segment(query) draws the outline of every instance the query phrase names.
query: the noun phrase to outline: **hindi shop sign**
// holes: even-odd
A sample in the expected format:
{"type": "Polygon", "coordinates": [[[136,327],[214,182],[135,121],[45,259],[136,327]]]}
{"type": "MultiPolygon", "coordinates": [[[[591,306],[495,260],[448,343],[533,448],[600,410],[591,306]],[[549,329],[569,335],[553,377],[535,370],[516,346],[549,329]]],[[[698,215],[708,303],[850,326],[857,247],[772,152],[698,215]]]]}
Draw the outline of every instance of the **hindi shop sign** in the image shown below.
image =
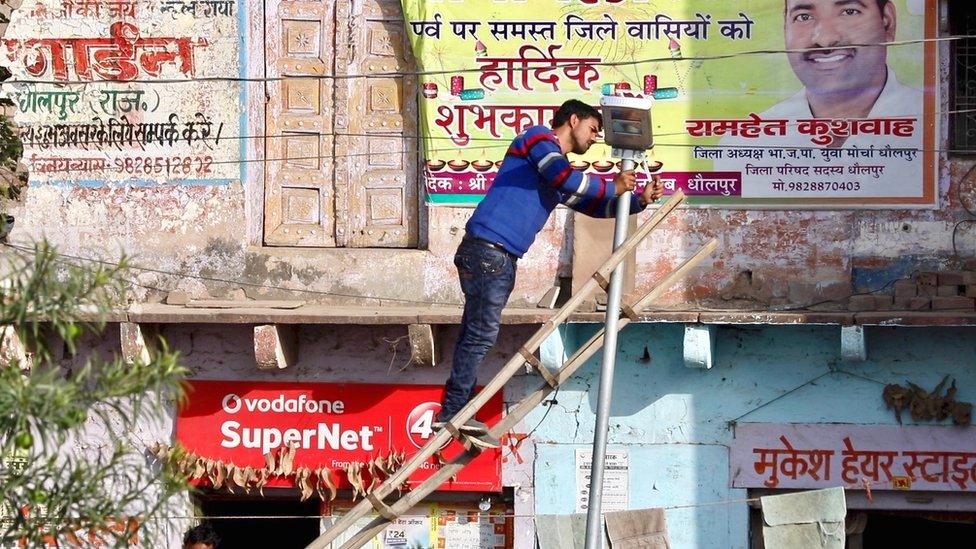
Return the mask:
{"type": "Polygon", "coordinates": [[[840,424],[786,424],[740,423],[736,425],[731,451],[731,474],[733,488],[754,488],[813,489],[840,486],[855,489],[859,488],[942,491],[976,491],[976,428],[949,426],[907,426],[840,424]]]}
{"type": "MultiPolygon", "coordinates": [[[[190,381],[187,404],[180,408],[176,421],[176,439],[186,450],[202,457],[230,462],[240,467],[265,467],[265,453],[285,445],[296,445],[295,466],[326,467],[337,473],[351,462],[365,463],[370,459],[396,451],[405,451],[408,460],[433,434],[432,422],[439,409],[443,386],[327,383],[284,383],[217,381],[190,381]]],[[[442,485],[441,490],[468,491],[500,491],[500,450],[484,451],[459,473],[455,480],[442,485]]],[[[501,418],[502,396],[497,395],[487,403],[479,417],[491,424],[501,418]]],[[[409,478],[408,485],[413,486],[434,474],[439,467],[433,457],[409,478]]],[[[463,449],[453,441],[444,451],[444,458],[451,459],[463,449]]],[[[273,479],[268,486],[291,486],[291,480],[273,479]]],[[[344,475],[338,475],[344,487],[350,487],[344,475]]]]}
{"type": "Polygon", "coordinates": [[[244,9],[232,0],[32,0],[13,12],[0,45],[13,78],[5,86],[14,108],[31,184],[99,186],[123,183],[145,185],[164,183],[223,185],[241,179],[243,166],[239,163],[245,142],[246,122],[241,105],[242,83],[236,80],[243,75],[244,9]]]}
{"type": "MultiPolygon", "coordinates": [[[[510,139],[532,125],[549,125],[558,106],[570,98],[597,105],[604,90],[652,95],[655,145],[649,156],[662,163],[666,193],[682,188],[692,204],[728,207],[825,208],[933,208],[937,205],[936,174],[937,10],[936,0],[859,1],[856,18],[830,0],[764,0],[653,2],[534,0],[530,11],[503,0],[453,0],[449,2],[402,0],[407,34],[420,70],[422,128],[426,162],[425,187],[431,204],[478,203],[500,172],[510,139]],[[831,27],[839,43],[861,45],[817,53],[819,30],[824,25],[831,27]]],[[[599,143],[582,156],[570,155],[575,168],[598,178],[615,173],[608,146],[599,143]]]]}

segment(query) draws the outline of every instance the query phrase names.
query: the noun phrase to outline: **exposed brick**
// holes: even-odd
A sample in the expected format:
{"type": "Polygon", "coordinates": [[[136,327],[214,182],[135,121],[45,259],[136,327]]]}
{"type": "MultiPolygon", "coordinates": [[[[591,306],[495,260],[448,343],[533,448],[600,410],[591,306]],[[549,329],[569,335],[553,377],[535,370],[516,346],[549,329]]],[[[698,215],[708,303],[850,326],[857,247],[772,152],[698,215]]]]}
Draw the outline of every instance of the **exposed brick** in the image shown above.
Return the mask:
{"type": "Polygon", "coordinates": [[[852,293],[850,282],[838,282],[834,283],[825,284],[820,287],[820,294],[823,300],[841,301],[847,298],[852,293]]]}
{"type": "Polygon", "coordinates": [[[969,285],[976,285],[976,271],[963,271],[963,276],[964,284],[969,285]]]}
{"type": "Polygon", "coordinates": [[[917,287],[917,295],[923,297],[933,297],[937,296],[937,292],[938,286],[925,284],[926,285],[920,284],[917,287]]]}
{"type": "MultiPolygon", "coordinates": [[[[789,302],[797,304],[805,304],[812,303],[819,300],[815,285],[808,282],[794,281],[788,282],[788,289],[787,298],[789,302]]],[[[769,305],[774,306],[772,302],[769,305]]]]}
{"type": "Polygon", "coordinates": [[[226,299],[230,300],[239,301],[247,301],[247,296],[245,292],[242,288],[236,288],[226,293],[226,299]]]}
{"type": "Polygon", "coordinates": [[[973,309],[976,301],[972,298],[961,296],[954,296],[950,297],[936,297],[932,299],[931,306],[933,310],[952,310],[973,309]]]}
{"type": "Polygon", "coordinates": [[[908,298],[918,296],[918,291],[916,283],[914,280],[898,280],[893,285],[895,297],[903,297],[908,298]]]}
{"type": "Polygon", "coordinates": [[[893,309],[903,311],[926,310],[930,309],[930,298],[924,297],[895,297],[893,301],[893,309]]]}
{"type": "Polygon", "coordinates": [[[189,300],[189,296],[186,292],[177,290],[175,291],[170,291],[166,298],[166,303],[170,305],[186,305],[189,300]]]}
{"type": "Polygon", "coordinates": [[[873,295],[875,308],[877,310],[888,310],[892,309],[893,305],[893,297],[889,295],[879,294],[873,295]]]}
{"type": "Polygon", "coordinates": [[[874,310],[875,306],[875,300],[873,295],[856,295],[851,297],[848,303],[848,310],[853,311],[867,311],[874,310]]]}
{"type": "Polygon", "coordinates": [[[965,278],[963,273],[959,271],[938,272],[938,286],[957,286],[965,284],[965,278]]]}
{"type": "Polygon", "coordinates": [[[917,297],[912,299],[909,303],[908,310],[914,311],[923,310],[929,310],[931,307],[931,298],[925,297],[917,297]]]}
{"type": "Polygon", "coordinates": [[[964,267],[967,271],[968,270],[976,271],[976,258],[972,259],[969,259],[965,261],[964,267]]]}
{"type": "Polygon", "coordinates": [[[919,286],[938,286],[938,273],[925,272],[920,274],[915,278],[919,286]]]}
{"type": "Polygon", "coordinates": [[[937,287],[937,296],[942,297],[948,297],[955,296],[959,295],[959,285],[941,285],[937,287]]]}
{"type": "Polygon", "coordinates": [[[968,297],[972,298],[976,298],[976,284],[972,285],[970,285],[966,287],[966,289],[965,296],[968,297]]]}

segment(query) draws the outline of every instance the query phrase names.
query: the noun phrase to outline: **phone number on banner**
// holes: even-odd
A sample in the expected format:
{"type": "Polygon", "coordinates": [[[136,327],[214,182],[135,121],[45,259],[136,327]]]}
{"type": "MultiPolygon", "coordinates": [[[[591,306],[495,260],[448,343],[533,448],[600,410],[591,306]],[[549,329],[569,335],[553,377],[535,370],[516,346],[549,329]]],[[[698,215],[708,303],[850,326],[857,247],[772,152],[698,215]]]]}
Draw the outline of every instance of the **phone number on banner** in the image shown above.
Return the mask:
{"type": "Polygon", "coordinates": [[[776,181],[772,183],[773,190],[778,191],[812,192],[851,191],[858,191],[862,188],[859,181],[791,181],[787,182],[781,181],[776,181]]]}

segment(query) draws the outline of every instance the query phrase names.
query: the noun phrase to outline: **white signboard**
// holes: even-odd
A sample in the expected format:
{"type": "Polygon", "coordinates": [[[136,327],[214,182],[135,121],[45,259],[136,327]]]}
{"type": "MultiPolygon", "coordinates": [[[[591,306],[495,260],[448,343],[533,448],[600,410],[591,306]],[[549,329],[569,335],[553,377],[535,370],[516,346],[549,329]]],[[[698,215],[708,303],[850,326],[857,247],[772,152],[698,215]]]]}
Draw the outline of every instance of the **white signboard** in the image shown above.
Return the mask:
{"type": "MultiPolygon", "coordinates": [[[[603,489],[601,510],[605,512],[625,510],[629,509],[629,459],[627,451],[623,450],[608,451],[607,450],[604,466],[603,489]]],[[[575,453],[576,471],[576,490],[575,513],[585,513],[588,508],[591,464],[592,460],[592,450],[577,449],[575,453]]]]}
{"type": "Polygon", "coordinates": [[[849,489],[871,487],[875,489],[918,490],[976,492],[976,428],[942,425],[920,426],[834,424],[787,424],[741,423],[736,426],[731,452],[731,473],[733,486],[739,488],[816,489],[842,485],[849,489]]]}

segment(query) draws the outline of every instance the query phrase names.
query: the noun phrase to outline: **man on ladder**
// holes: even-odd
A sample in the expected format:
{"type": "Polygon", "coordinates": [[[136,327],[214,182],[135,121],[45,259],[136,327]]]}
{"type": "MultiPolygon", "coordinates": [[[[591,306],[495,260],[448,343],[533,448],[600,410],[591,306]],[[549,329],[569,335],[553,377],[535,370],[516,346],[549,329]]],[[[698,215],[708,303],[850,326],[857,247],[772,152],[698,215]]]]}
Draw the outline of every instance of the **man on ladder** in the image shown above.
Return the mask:
{"type": "MultiPolygon", "coordinates": [[[[561,203],[577,211],[595,217],[615,217],[617,196],[635,188],[635,176],[632,170],[618,172],[610,185],[604,179],[573,170],[566,155],[570,152],[583,155],[595,142],[602,127],[602,117],[595,108],[577,100],[568,100],[554,114],[552,130],[542,125],[529,128],[513,140],[492,186],[467,223],[464,236],[454,258],[465,300],[464,309],[453,357],[451,374],[447,381],[441,410],[433,425],[440,430],[474,395],[478,367],[497,339],[502,311],[514,287],[517,260],[524,255],[556,206],[561,203]]],[[[500,442],[489,434],[486,424],[471,418],[459,429],[472,443],[484,448],[500,447],[500,442]]],[[[636,214],[663,195],[663,185],[655,175],[640,195],[633,195],[629,213],[636,214]]]]}

